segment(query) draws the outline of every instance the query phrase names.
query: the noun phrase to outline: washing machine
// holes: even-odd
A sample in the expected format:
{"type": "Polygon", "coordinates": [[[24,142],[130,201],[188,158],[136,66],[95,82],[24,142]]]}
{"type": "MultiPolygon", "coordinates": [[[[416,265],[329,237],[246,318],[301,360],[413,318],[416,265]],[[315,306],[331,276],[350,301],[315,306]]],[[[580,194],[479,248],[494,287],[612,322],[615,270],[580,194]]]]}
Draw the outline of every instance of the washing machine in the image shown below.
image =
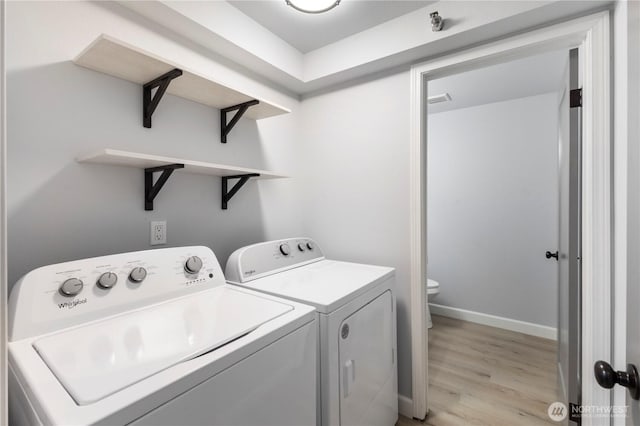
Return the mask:
{"type": "Polygon", "coordinates": [[[11,425],[210,425],[312,425],[316,423],[317,322],[313,307],[226,284],[221,268],[213,252],[208,247],[179,247],[103,256],[42,267],[27,274],[13,287],[9,300],[9,404],[11,425]]]}
{"type": "Polygon", "coordinates": [[[234,252],[227,261],[225,272],[228,283],[305,304],[314,306],[317,312],[319,331],[319,402],[318,425],[392,426],[398,419],[395,272],[394,268],[345,262],[325,259],[320,247],[310,238],[294,238],[250,245],[234,252]]]}

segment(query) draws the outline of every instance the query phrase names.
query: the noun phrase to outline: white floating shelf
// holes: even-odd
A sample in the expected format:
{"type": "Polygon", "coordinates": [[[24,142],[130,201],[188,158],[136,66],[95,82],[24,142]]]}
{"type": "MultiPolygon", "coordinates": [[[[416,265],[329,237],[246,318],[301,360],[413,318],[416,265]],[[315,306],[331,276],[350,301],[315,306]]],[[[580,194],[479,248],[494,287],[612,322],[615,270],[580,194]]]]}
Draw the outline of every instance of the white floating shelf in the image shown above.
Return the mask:
{"type": "Polygon", "coordinates": [[[112,149],[104,149],[92,154],[81,156],[76,159],[79,163],[90,163],[133,167],[143,169],[145,173],[145,210],[153,210],[153,201],[174,170],[179,170],[191,173],[218,176],[222,177],[222,209],[226,209],[228,202],[249,179],[273,179],[289,177],[262,170],[226,165],[176,158],[145,154],[112,149]],[[228,189],[228,179],[239,179],[232,188],[228,189]],[[153,173],[163,172],[154,184],[153,173]]]}
{"type": "Polygon", "coordinates": [[[111,37],[104,34],[100,36],[75,58],[74,62],[78,65],[97,71],[143,85],[176,68],[183,71],[182,76],[171,81],[166,92],[187,99],[220,109],[222,109],[257,99],[260,103],[248,109],[244,116],[255,120],[288,113],[290,110],[269,101],[248,95],[208,76],[188,69],[181,65],[111,37]]]}
{"type": "Polygon", "coordinates": [[[92,163],[134,167],[142,169],[160,167],[175,164],[184,164],[183,171],[198,174],[203,174],[217,176],[234,176],[248,174],[260,174],[254,179],[264,179],[287,178],[288,176],[275,174],[271,172],[255,169],[226,165],[190,160],[168,157],[110,149],[101,149],[103,150],[86,155],[78,157],[77,161],[81,163],[92,163]]]}

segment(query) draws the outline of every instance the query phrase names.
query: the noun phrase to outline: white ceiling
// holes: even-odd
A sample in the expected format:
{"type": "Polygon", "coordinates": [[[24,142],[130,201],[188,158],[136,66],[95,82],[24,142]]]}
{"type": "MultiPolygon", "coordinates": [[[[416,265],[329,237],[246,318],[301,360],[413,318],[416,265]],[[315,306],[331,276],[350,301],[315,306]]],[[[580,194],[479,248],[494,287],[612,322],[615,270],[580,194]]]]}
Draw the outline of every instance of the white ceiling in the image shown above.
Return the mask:
{"type": "MultiPolygon", "coordinates": [[[[278,98],[280,89],[294,96],[311,96],[315,93],[340,84],[399,66],[404,66],[494,40],[532,28],[537,28],[611,6],[611,0],[566,1],[562,0],[538,1],[461,1],[445,0],[430,4],[424,1],[425,6],[348,36],[338,35],[341,39],[321,48],[302,53],[227,1],[221,0],[165,0],[143,1],[115,0],[122,6],[176,33],[229,62],[229,71],[235,63],[267,86],[260,89],[269,93],[262,96],[278,98]],[[426,13],[437,9],[446,21],[443,31],[432,33],[426,13]]],[[[315,18],[323,19],[350,7],[365,7],[365,12],[356,13],[356,17],[339,26],[353,31],[356,21],[367,20],[381,7],[387,10],[384,20],[391,16],[390,11],[403,0],[342,0],[342,4],[326,15],[307,15],[297,12],[285,5],[277,6],[286,0],[263,0],[270,3],[262,6],[271,7],[286,15],[290,25],[301,24],[290,32],[289,42],[316,32],[307,20],[315,18]]],[[[326,25],[319,35],[331,34],[338,31],[337,21],[326,25]]],[[[225,78],[218,74],[218,78],[234,81],[239,77],[231,71],[225,78]]],[[[280,20],[282,29],[290,26],[280,20]]],[[[194,62],[196,69],[204,66],[194,62]]],[[[206,67],[200,70],[205,73],[210,72],[206,67]]]]}
{"type": "MultiPolygon", "coordinates": [[[[319,14],[308,14],[302,13],[286,5],[285,0],[228,0],[229,3],[302,53],[306,53],[340,40],[346,37],[362,31],[435,2],[424,0],[415,1],[395,0],[344,0],[335,8],[325,13],[319,14]]],[[[429,18],[425,15],[425,23],[429,18]]]]}
{"type": "Polygon", "coordinates": [[[428,90],[429,96],[447,93],[451,94],[452,101],[428,105],[428,114],[491,103],[552,92],[559,92],[562,88],[564,73],[568,60],[568,50],[562,50],[529,57],[509,62],[478,69],[433,80],[428,82],[428,90]]]}

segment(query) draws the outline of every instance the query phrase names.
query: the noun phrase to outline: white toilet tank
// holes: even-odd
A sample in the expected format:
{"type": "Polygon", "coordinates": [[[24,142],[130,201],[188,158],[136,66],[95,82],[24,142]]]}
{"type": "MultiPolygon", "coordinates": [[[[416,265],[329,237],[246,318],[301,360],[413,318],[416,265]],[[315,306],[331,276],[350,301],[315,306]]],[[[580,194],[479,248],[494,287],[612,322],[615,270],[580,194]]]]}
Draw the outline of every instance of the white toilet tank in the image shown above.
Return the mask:
{"type": "Polygon", "coordinates": [[[439,286],[440,288],[439,282],[436,281],[431,279],[427,279],[427,294],[430,295],[434,295],[439,293],[439,286]]]}

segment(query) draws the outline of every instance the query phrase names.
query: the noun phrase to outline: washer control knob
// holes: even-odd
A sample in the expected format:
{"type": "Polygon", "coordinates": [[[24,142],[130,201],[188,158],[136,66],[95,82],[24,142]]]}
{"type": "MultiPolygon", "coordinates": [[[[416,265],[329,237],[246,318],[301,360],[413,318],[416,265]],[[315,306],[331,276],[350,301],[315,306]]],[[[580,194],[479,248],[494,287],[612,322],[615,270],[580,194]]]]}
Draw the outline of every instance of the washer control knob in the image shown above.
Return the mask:
{"type": "Polygon", "coordinates": [[[305,244],[301,243],[299,243],[298,246],[298,248],[300,252],[304,252],[306,249],[306,248],[305,244]]]}
{"type": "Polygon", "coordinates": [[[59,288],[59,292],[62,296],[69,297],[73,297],[77,295],[82,291],[83,287],[83,283],[80,279],[76,278],[69,278],[62,283],[59,288]]]}
{"type": "Polygon", "coordinates": [[[281,244],[279,247],[280,252],[285,256],[288,256],[290,253],[290,249],[289,245],[285,243],[286,244],[281,244]]]}
{"type": "Polygon", "coordinates": [[[186,261],[184,267],[185,272],[189,274],[197,274],[201,269],[203,265],[203,263],[201,259],[197,256],[190,256],[186,261]]]}
{"type": "Polygon", "coordinates": [[[113,287],[117,282],[118,277],[115,273],[111,272],[104,272],[99,278],[97,282],[97,286],[100,288],[105,289],[109,289],[113,287]]]}
{"type": "Polygon", "coordinates": [[[315,246],[313,242],[310,241],[306,243],[306,247],[310,250],[314,250],[315,246]]]}
{"type": "Polygon", "coordinates": [[[132,269],[129,275],[129,280],[135,283],[140,283],[145,279],[147,275],[147,270],[143,267],[137,267],[133,269],[132,269]]]}

